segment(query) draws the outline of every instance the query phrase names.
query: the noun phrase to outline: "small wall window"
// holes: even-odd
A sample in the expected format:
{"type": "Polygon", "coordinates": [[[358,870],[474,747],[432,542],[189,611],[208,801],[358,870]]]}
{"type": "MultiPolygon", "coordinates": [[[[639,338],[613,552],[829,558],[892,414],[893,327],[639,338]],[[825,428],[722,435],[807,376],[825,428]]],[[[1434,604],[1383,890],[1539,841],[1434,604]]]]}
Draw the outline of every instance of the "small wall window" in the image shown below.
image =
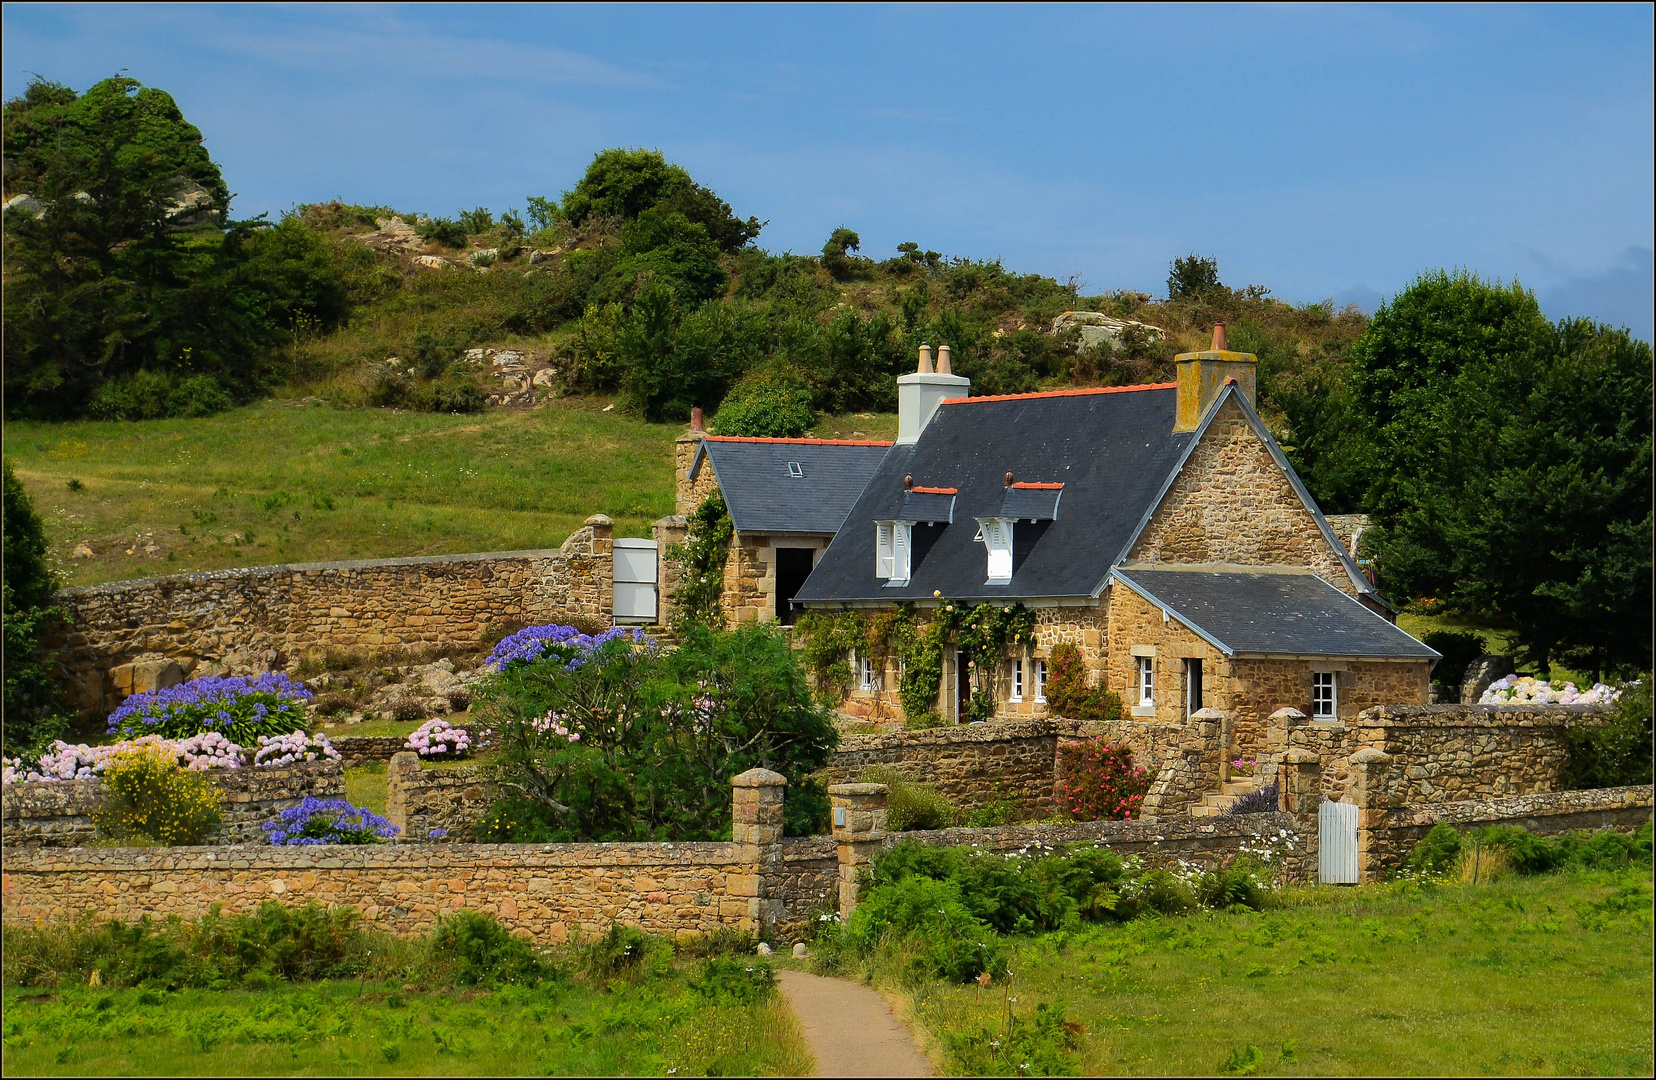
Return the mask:
{"type": "Polygon", "coordinates": [[[1202,660],[1198,658],[1190,658],[1185,660],[1186,690],[1186,718],[1204,708],[1203,698],[1204,694],[1202,660]]]}
{"type": "Polygon", "coordinates": [[[1046,661],[1038,658],[1034,662],[1035,702],[1045,703],[1046,661]]]}
{"type": "Polygon", "coordinates": [[[1335,672],[1312,672],[1312,695],[1313,717],[1321,719],[1333,719],[1337,717],[1337,684],[1335,672]]]}
{"type": "Polygon", "coordinates": [[[873,691],[878,689],[878,677],[871,659],[865,656],[857,655],[856,660],[859,677],[859,689],[863,691],[873,691]]]}
{"type": "Polygon", "coordinates": [[[1010,701],[1016,703],[1024,701],[1024,680],[1025,674],[1024,667],[1025,661],[1021,658],[1012,660],[1012,689],[1010,701]]]}
{"type": "Polygon", "coordinates": [[[1136,658],[1138,671],[1138,706],[1153,706],[1154,684],[1154,658],[1149,656],[1141,656],[1136,658]]]}

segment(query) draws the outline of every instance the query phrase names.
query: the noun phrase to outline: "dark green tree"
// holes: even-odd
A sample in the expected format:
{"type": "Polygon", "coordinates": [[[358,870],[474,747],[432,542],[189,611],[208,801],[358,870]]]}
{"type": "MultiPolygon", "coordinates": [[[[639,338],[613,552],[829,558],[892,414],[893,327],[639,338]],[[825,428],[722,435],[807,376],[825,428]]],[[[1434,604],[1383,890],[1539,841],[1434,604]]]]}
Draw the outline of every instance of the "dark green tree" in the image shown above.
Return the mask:
{"type": "Polygon", "coordinates": [[[7,757],[38,750],[67,726],[59,714],[59,692],[50,674],[54,657],[41,651],[41,638],[49,623],[61,614],[52,603],[58,583],[46,560],[47,542],[42,522],[8,461],[0,469],[3,474],[3,567],[0,571],[0,618],[3,622],[4,654],[4,709],[0,724],[0,742],[7,757]]]}
{"type": "Polygon", "coordinates": [[[853,275],[858,267],[851,255],[860,249],[860,236],[849,228],[842,226],[835,229],[823,246],[821,260],[823,267],[837,279],[844,279],[853,275]]]}
{"type": "MultiPolygon", "coordinates": [[[[615,149],[599,152],[573,190],[564,193],[560,209],[561,216],[577,227],[596,217],[632,221],[650,209],[680,214],[702,227],[721,250],[729,252],[738,250],[759,234],[765,223],[753,218],[738,219],[729,205],[713,191],[695,182],[686,170],[665,160],[660,151],[615,149]]],[[[551,224],[552,216],[544,201],[530,200],[531,216],[538,223],[551,224]]]]}
{"type": "Polygon", "coordinates": [[[1216,258],[1191,255],[1175,258],[1170,265],[1170,272],[1167,282],[1169,300],[1175,300],[1198,297],[1222,288],[1218,274],[1216,258]]]}
{"type": "Polygon", "coordinates": [[[1648,669],[1651,655],[1651,349],[1622,332],[1573,320],[1552,327],[1526,289],[1483,282],[1467,273],[1425,275],[1381,308],[1353,351],[1351,377],[1353,413],[1371,439],[1372,482],[1367,501],[1378,522],[1381,584],[1406,599],[1428,596],[1513,629],[1523,658],[1539,665],[1554,660],[1597,673],[1648,669]]]}
{"type": "MultiPolygon", "coordinates": [[[[111,379],[136,379],[168,405],[183,382],[195,380],[185,403],[229,402],[229,393],[252,393],[300,314],[319,323],[339,314],[338,284],[295,287],[293,277],[334,278],[331,260],[316,258],[313,244],[290,266],[284,260],[284,242],[308,227],[297,223],[283,241],[258,244],[263,221],[226,227],[229,194],[200,137],[167,93],[118,76],[77,95],[65,87],[38,81],[2,110],[7,193],[29,197],[5,214],[4,373],[7,412],[13,415],[68,416],[99,405],[99,389],[111,379]],[[284,294],[274,302],[265,289],[275,283],[284,294]]],[[[122,406],[106,410],[120,416],[132,410],[122,406]]]]}

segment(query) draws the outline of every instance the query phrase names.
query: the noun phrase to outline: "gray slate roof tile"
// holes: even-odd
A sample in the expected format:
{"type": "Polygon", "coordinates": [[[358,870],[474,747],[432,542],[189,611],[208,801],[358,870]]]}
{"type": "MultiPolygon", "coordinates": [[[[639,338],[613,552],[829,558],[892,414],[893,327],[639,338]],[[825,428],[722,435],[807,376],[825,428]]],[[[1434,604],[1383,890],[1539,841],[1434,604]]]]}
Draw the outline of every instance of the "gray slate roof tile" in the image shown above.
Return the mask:
{"type": "Polygon", "coordinates": [[[692,472],[698,472],[705,459],[711,461],[737,532],[835,534],[891,447],[887,442],[789,439],[747,439],[707,436],[699,447],[692,472]],[[799,466],[795,476],[789,463],[799,466]]]}

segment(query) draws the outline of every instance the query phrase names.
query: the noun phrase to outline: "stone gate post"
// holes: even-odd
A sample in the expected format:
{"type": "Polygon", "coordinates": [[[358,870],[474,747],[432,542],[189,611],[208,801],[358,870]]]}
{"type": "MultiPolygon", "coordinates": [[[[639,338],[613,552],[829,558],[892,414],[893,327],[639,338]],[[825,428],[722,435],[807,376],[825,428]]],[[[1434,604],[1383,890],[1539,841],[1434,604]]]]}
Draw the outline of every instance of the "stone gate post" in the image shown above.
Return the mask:
{"type": "Polygon", "coordinates": [[[405,841],[410,839],[407,828],[408,801],[405,786],[405,778],[419,776],[422,767],[418,756],[415,752],[406,750],[394,753],[387,767],[387,794],[385,818],[389,823],[398,827],[400,831],[396,840],[405,841]]]}
{"type": "Polygon", "coordinates": [[[727,880],[727,896],[746,900],[745,915],[740,919],[739,928],[759,931],[778,925],[783,914],[782,847],[786,777],[769,770],[755,767],[733,778],[733,834],[738,868],[727,880]]]}
{"type": "Polygon", "coordinates": [[[1377,748],[1365,747],[1352,754],[1350,760],[1352,800],[1359,808],[1358,855],[1358,874],[1360,883],[1369,883],[1378,879],[1376,875],[1380,868],[1372,847],[1373,829],[1383,823],[1390,805],[1387,782],[1392,756],[1377,748]]]}
{"type": "Polygon", "coordinates": [[[857,905],[858,897],[857,871],[870,862],[885,840],[887,786],[882,783],[833,784],[828,789],[831,801],[833,833],[838,852],[839,913],[842,919],[848,918],[857,905]]]}
{"type": "Polygon", "coordinates": [[[1280,810],[1294,816],[1306,845],[1305,857],[1310,879],[1315,880],[1319,848],[1319,814],[1321,802],[1321,759],[1315,752],[1302,747],[1287,749],[1278,765],[1277,776],[1280,810]]]}

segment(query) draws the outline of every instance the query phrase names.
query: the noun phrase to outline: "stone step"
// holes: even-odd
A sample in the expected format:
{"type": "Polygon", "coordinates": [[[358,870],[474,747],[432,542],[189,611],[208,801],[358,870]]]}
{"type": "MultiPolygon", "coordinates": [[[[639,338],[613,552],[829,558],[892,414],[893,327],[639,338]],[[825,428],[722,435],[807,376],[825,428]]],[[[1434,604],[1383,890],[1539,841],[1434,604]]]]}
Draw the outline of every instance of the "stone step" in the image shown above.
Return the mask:
{"type": "Polygon", "coordinates": [[[1224,794],[1208,794],[1203,797],[1203,804],[1226,810],[1240,801],[1240,796],[1224,794]]]}
{"type": "Polygon", "coordinates": [[[1200,818],[1205,817],[1213,817],[1222,816],[1223,811],[1218,807],[1202,804],[1194,804],[1189,808],[1191,816],[1200,818]]]}
{"type": "Polygon", "coordinates": [[[1239,796],[1249,794],[1260,789],[1263,785],[1258,777],[1248,777],[1240,780],[1227,782],[1222,785],[1223,794],[1239,796]]]}

